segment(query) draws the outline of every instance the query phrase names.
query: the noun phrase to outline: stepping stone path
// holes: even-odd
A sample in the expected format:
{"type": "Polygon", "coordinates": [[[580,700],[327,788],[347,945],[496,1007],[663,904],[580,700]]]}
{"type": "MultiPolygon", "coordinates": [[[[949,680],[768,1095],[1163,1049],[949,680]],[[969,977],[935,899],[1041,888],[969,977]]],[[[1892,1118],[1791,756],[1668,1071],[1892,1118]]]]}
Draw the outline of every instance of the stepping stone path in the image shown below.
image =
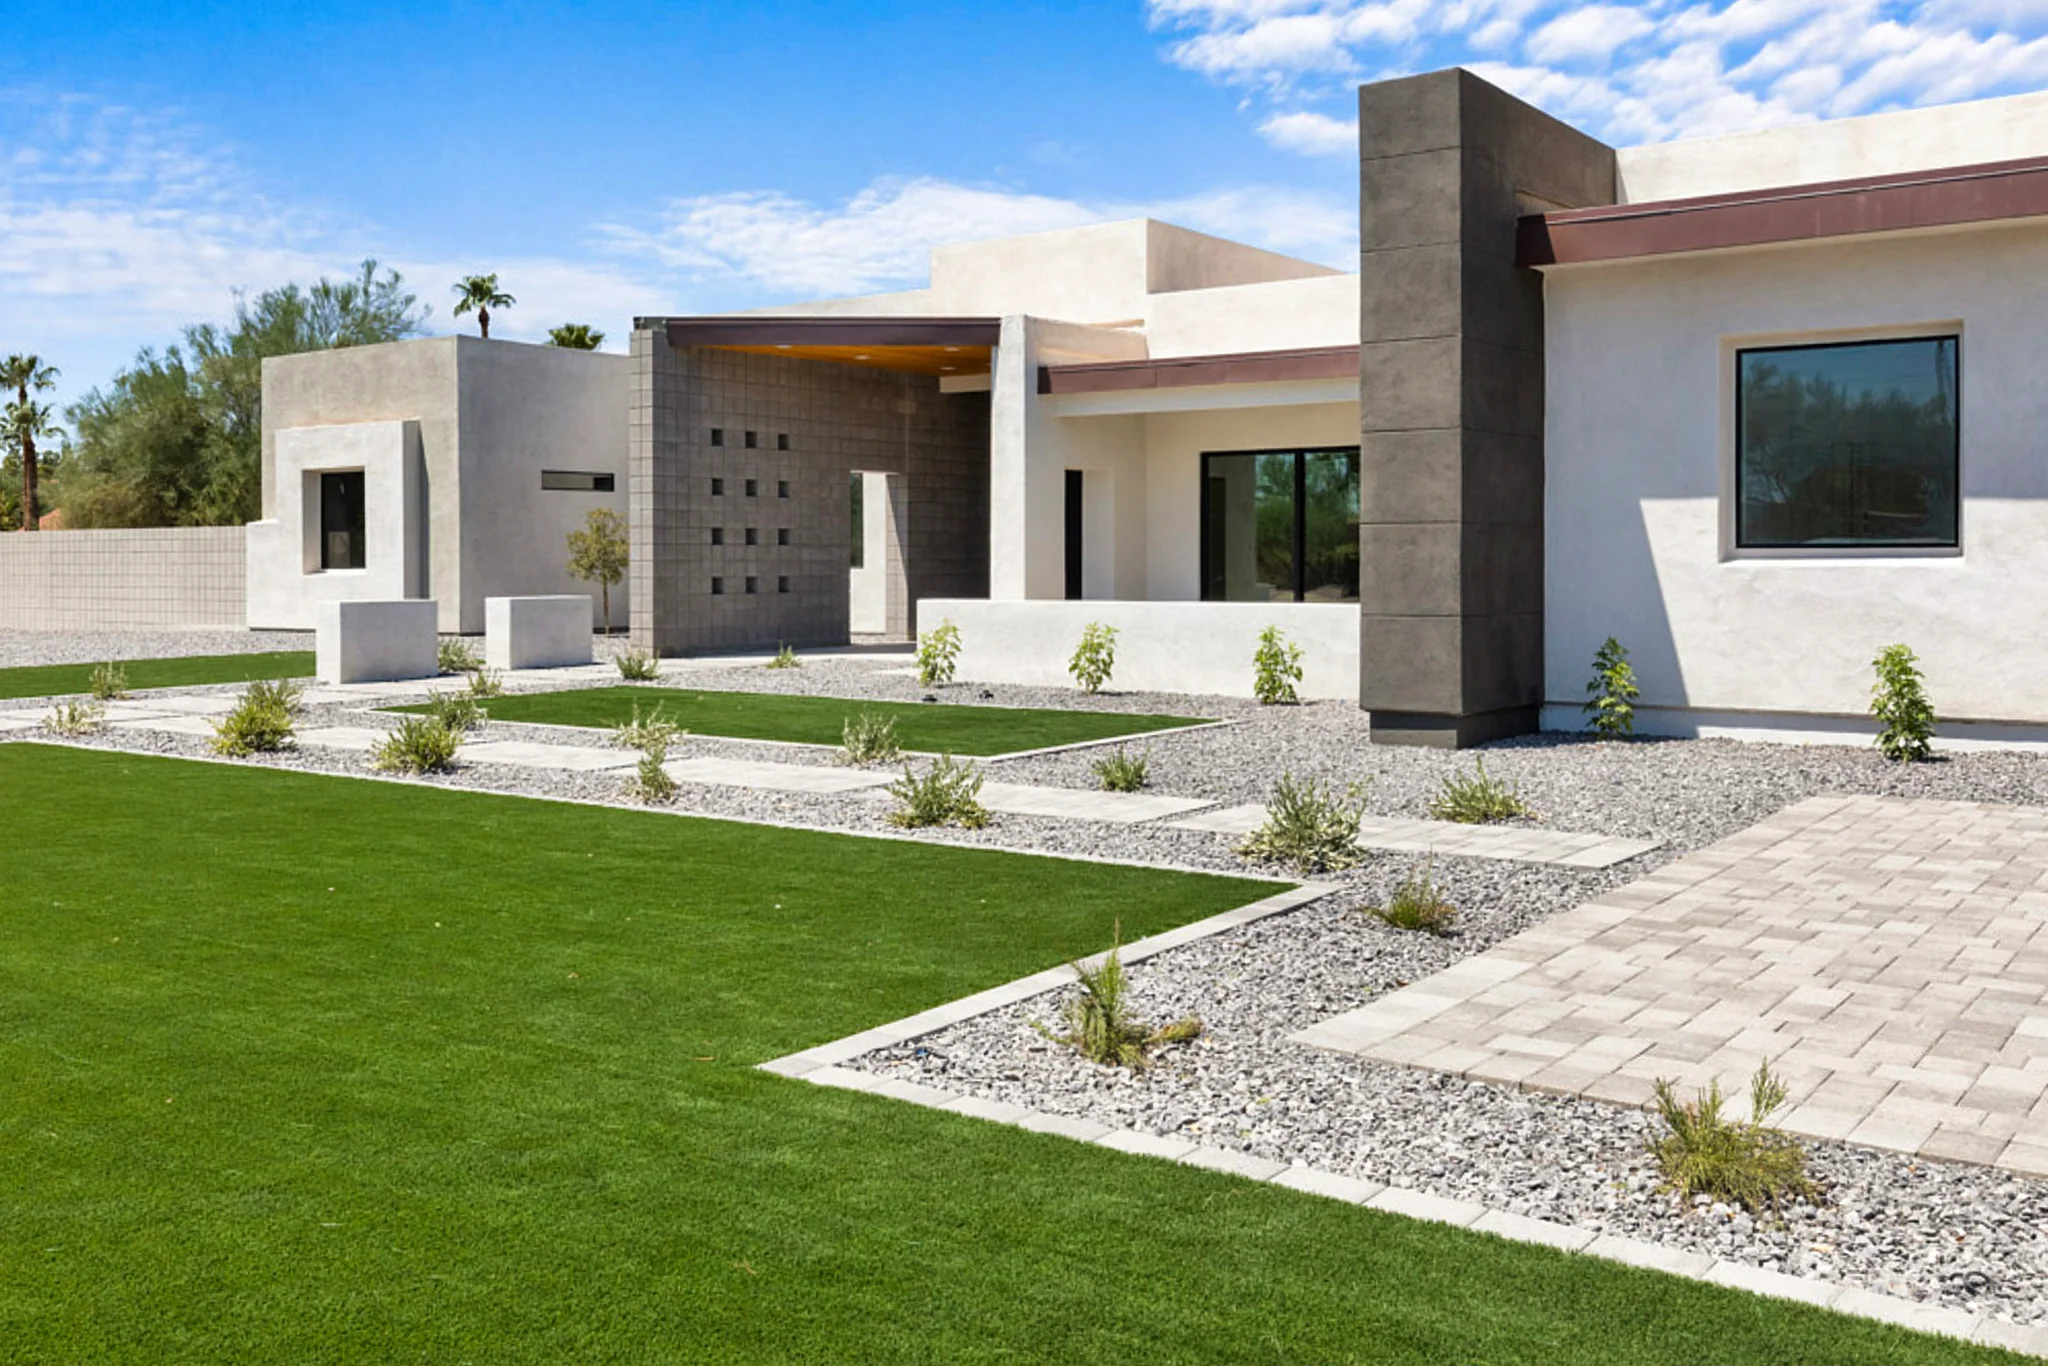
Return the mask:
{"type": "Polygon", "coordinates": [[[991,812],[1125,824],[1156,820],[1169,815],[1181,815],[1213,805],[1209,800],[1155,795],[984,782],[978,798],[991,812]]]}
{"type": "MultiPolygon", "coordinates": [[[[1471,825],[1450,822],[1366,816],[1360,820],[1358,839],[1366,847],[1393,851],[1495,859],[1589,869],[1607,868],[1659,847],[1661,841],[1627,839],[1513,826],[1471,825]]],[[[1238,835],[1248,834],[1264,823],[1267,814],[1264,805],[1252,804],[1207,811],[1169,824],[1174,828],[1238,835]]]]}
{"type": "Polygon", "coordinates": [[[573,772],[593,772],[633,767],[638,761],[635,753],[615,748],[546,744],[512,740],[466,743],[458,753],[458,762],[514,765],[546,770],[573,772]]]}
{"type": "Polygon", "coordinates": [[[879,787],[895,781],[896,774],[854,768],[800,765],[705,757],[670,761],[664,768],[676,781],[740,787],[756,790],[819,794],[836,794],[879,787]]]}

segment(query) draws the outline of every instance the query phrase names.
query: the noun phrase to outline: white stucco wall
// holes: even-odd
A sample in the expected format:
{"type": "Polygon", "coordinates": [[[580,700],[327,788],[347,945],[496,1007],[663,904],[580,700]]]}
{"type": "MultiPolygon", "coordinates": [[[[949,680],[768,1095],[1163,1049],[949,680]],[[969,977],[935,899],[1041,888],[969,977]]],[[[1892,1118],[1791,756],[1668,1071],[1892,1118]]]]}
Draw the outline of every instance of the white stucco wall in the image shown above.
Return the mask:
{"type": "MultiPolygon", "coordinates": [[[[460,630],[469,634],[485,629],[484,598],[588,594],[597,618],[600,586],[573,578],[567,571],[567,533],[583,526],[590,510],[604,507],[626,516],[630,358],[626,356],[466,338],[458,357],[462,577],[458,597],[460,630]],[[542,490],[542,472],[549,469],[611,473],[615,484],[611,493],[542,490]]],[[[629,619],[626,581],[610,589],[612,623],[620,627],[629,619]]]]}
{"type": "Polygon", "coordinates": [[[2048,91],[1783,127],[1747,133],[1618,149],[1617,166],[1622,202],[1646,202],[1915,171],[2048,155],[2048,91]]]}
{"type": "Polygon", "coordinates": [[[426,476],[420,427],[417,421],[374,421],[283,429],[276,433],[266,501],[276,515],[247,526],[247,625],[257,629],[315,630],[323,604],[341,601],[380,601],[426,597],[426,476]],[[364,477],[365,544],[362,569],[321,569],[319,479],[323,472],[360,470],[364,477]]]}
{"type": "Polygon", "coordinates": [[[1357,701],[1359,673],[1359,609],[1356,604],[1164,603],[1114,600],[1007,602],[927,598],[919,603],[918,619],[925,629],[949,619],[961,630],[957,677],[962,681],[1021,686],[1073,686],[1066,668],[1086,624],[1100,622],[1118,629],[1112,690],[1172,692],[1250,697],[1255,676],[1253,658],[1261,630],[1273,623],[1303,650],[1304,679],[1299,689],[1302,698],[1357,701]]]}
{"type": "Polygon", "coordinates": [[[1546,696],[1575,711],[1600,640],[1612,633],[1632,651],[1646,706],[1679,710],[1646,722],[1681,732],[1707,712],[1758,718],[1767,713],[1861,715],[1867,707],[1873,655],[1885,644],[1903,640],[1921,654],[1934,703],[1945,717],[2048,723],[2048,384],[2048,333],[2041,328],[2039,299],[2048,275],[2048,225],[2025,226],[1636,262],[1547,272],[1546,696]],[[1723,503],[1733,452],[1732,355],[1735,345],[1850,338],[1882,332],[1960,331],[1962,552],[1807,558],[1733,555],[1724,530],[1723,503]]]}
{"type": "MultiPolygon", "coordinates": [[[[484,597],[597,592],[567,574],[566,536],[596,506],[625,513],[630,358],[464,336],[432,338],[277,358],[264,362],[264,522],[251,527],[251,625],[311,624],[312,603],[331,597],[431,597],[439,602],[442,631],[476,633],[484,629],[484,597]],[[310,576],[286,582],[261,566],[295,561],[296,549],[273,550],[266,539],[294,527],[283,508],[297,484],[280,471],[280,455],[306,430],[407,423],[415,430],[422,504],[422,571],[416,581],[381,583],[376,590],[347,594],[310,576]],[[611,473],[612,493],[542,490],[543,469],[611,473]]],[[[612,622],[627,620],[626,583],[612,589],[612,622]]],[[[373,546],[382,517],[374,506],[369,513],[373,546]]]]}
{"type": "Polygon", "coordinates": [[[1157,358],[1357,345],[1360,337],[1360,282],[1357,274],[1334,274],[1311,278],[1193,290],[1154,295],[1147,301],[1145,331],[1150,355],[1157,358]]]}

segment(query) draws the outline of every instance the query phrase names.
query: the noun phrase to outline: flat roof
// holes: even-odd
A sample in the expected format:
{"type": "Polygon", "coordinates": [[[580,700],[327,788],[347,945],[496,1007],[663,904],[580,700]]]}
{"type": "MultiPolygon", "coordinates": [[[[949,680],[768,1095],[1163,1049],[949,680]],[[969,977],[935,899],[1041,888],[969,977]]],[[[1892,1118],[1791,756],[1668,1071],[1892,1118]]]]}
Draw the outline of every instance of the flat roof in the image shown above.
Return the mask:
{"type": "Polygon", "coordinates": [[[636,318],[635,329],[663,329],[672,347],[705,347],[939,376],[983,374],[990,369],[991,350],[1000,335],[1000,319],[988,317],[893,315],[869,316],[797,315],[711,316],[636,318]]]}
{"type": "Polygon", "coordinates": [[[1846,236],[1979,224],[2048,216],[2048,157],[2033,158],[1707,196],[1525,215],[1518,222],[1517,258],[1520,265],[1541,267],[1827,239],[1846,236]]]}
{"type": "Polygon", "coordinates": [[[1038,390],[1040,394],[1071,394],[1312,379],[1357,378],[1360,365],[1360,347],[1342,346],[1104,362],[1086,362],[1039,367],[1038,390]]]}

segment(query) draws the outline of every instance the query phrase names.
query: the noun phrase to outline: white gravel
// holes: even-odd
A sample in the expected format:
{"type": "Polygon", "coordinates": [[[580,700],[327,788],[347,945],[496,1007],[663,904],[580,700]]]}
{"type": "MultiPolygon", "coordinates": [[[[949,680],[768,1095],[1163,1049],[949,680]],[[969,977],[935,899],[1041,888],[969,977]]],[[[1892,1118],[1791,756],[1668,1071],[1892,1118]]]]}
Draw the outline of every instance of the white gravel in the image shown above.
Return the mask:
{"type": "Polygon", "coordinates": [[[313,649],[313,638],[310,632],[257,631],[225,629],[41,632],[0,630],[0,668],[31,665],[89,663],[114,660],[301,650],[313,649]]]}
{"type": "MultiPolygon", "coordinates": [[[[1140,1010],[1159,1019],[1191,1012],[1206,1021],[1205,1034],[1141,1076],[1099,1069],[1046,1042],[1026,1021],[1052,1018],[1058,1002],[1045,997],[855,1063],[966,1092],[1255,1153],[1897,1295],[2032,1322],[2048,1321],[2048,1183],[1833,1144],[1807,1144],[1828,1203],[1792,1207],[1779,1222],[1716,1207],[1684,1209],[1658,1189],[1643,1152],[1647,1116],[1591,1102],[1538,1096],[1316,1052],[1285,1043],[1286,1034],[1421,977],[1684,852],[1724,837],[1809,794],[1854,792],[2048,804],[2048,758],[1980,752],[1921,766],[1894,767],[1866,749],[1681,741],[1596,742],[1547,735],[1487,748],[1487,771],[1516,785],[1544,822],[1558,829],[1665,839],[1662,849],[1598,872],[1439,857],[1435,875],[1462,913],[1459,934],[1442,940],[1391,931],[1357,909],[1381,899],[1414,861],[1388,856],[1338,878],[1343,892],[1328,901],[1159,956],[1131,970],[1140,1010]]],[[[1445,773],[1470,771],[1474,756],[1371,746],[1357,709],[1335,704],[1270,709],[1226,699],[954,685],[943,701],[1171,712],[1233,720],[1233,726],[1147,737],[1154,791],[1234,802],[1262,799],[1282,769],[1343,782],[1369,779],[1374,814],[1420,817],[1445,773]]],[[[914,838],[1241,871],[1224,836],[998,815],[987,831],[919,832],[914,838]]],[[[894,658],[813,660],[804,670],[717,669],[667,681],[682,686],[909,700],[928,695],[894,658]]],[[[676,810],[879,833],[887,804],[873,794],[821,797],[686,786],[676,810]]],[[[620,778],[473,765],[426,783],[617,802],[620,778]]],[[[1092,787],[1087,750],[986,764],[1001,780],[1092,787]]],[[[828,753],[691,737],[676,752],[827,763],[828,753]]],[[[125,731],[86,743],[175,754],[205,753],[201,739],[125,731]]],[[[250,762],[317,771],[364,772],[362,755],[310,750],[250,762]]],[[[493,724],[484,735],[589,745],[588,731],[493,724]]],[[[357,707],[318,707],[303,726],[390,723],[357,707]]]]}

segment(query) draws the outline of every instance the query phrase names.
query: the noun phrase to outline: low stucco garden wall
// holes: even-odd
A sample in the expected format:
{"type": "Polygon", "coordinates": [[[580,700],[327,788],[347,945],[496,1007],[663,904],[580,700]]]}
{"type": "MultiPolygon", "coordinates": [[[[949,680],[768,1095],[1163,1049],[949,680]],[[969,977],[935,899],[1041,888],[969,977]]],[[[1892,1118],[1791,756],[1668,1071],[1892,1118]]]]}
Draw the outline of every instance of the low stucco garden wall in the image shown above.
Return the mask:
{"type": "Polygon", "coordinates": [[[947,619],[960,629],[961,643],[956,676],[963,681],[1035,686],[1070,686],[1067,665],[1086,625],[1098,622],[1118,629],[1112,689],[1251,697],[1258,636],[1267,625],[1277,625],[1303,652],[1302,698],[1357,701],[1359,673],[1359,607],[1355,604],[1081,600],[1006,600],[922,599],[918,607],[918,627],[925,632],[947,619]]]}

